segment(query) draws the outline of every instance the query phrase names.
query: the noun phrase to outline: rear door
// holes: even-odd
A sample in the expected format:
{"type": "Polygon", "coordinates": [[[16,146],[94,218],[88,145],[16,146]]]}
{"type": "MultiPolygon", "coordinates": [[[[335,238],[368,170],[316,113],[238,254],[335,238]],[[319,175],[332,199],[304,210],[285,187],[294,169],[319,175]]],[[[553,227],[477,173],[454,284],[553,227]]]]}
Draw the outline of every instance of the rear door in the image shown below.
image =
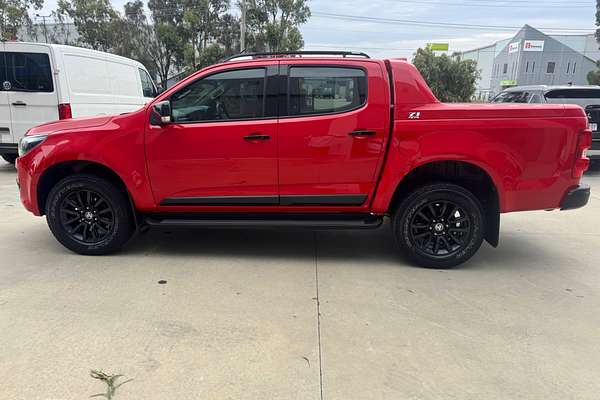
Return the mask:
{"type": "Polygon", "coordinates": [[[40,45],[13,43],[7,43],[5,55],[6,73],[6,80],[11,88],[7,91],[12,123],[12,137],[15,142],[19,140],[29,128],[40,124],[58,119],[58,99],[57,90],[54,78],[51,55],[48,47],[40,45]]]}
{"type": "Polygon", "coordinates": [[[5,45],[4,42],[0,41],[0,114],[0,144],[5,143],[15,143],[11,133],[11,112],[9,102],[9,98],[7,90],[10,84],[7,80],[6,75],[6,66],[4,49],[5,45]]]}
{"type": "Polygon", "coordinates": [[[336,60],[315,62],[308,59],[286,61],[280,68],[285,84],[285,108],[280,110],[279,131],[279,180],[280,200],[281,206],[338,206],[357,207],[366,206],[375,184],[378,167],[382,159],[384,144],[388,135],[389,117],[389,88],[379,63],[347,60],[342,63],[336,60]]]}

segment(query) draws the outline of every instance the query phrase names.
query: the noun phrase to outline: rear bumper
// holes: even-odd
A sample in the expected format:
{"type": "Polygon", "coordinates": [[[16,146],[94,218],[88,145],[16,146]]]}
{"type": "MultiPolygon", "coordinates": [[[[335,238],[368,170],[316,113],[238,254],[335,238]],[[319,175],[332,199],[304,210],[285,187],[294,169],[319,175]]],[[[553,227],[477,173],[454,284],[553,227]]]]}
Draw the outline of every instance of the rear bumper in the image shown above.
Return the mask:
{"type": "Polygon", "coordinates": [[[578,185],[567,192],[563,198],[560,204],[560,210],[567,210],[579,208],[585,206],[588,202],[590,195],[590,185],[578,185]]]}
{"type": "Polygon", "coordinates": [[[18,154],[18,145],[15,143],[0,143],[0,154],[18,154]]]}

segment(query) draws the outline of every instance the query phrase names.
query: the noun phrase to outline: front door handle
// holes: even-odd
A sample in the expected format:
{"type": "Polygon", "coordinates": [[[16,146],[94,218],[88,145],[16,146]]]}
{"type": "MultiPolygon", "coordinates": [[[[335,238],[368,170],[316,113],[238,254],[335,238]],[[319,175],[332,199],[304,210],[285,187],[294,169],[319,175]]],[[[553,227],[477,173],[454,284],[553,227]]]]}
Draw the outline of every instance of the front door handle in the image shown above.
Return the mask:
{"type": "Polygon", "coordinates": [[[244,137],[244,140],[249,141],[263,141],[271,139],[269,135],[256,134],[252,134],[244,137]]]}
{"type": "Polygon", "coordinates": [[[376,134],[376,132],[371,130],[357,130],[352,132],[348,135],[355,137],[366,137],[375,136],[376,134]]]}
{"type": "Polygon", "coordinates": [[[26,106],[27,104],[25,102],[21,101],[17,101],[12,103],[13,106],[26,106]]]}

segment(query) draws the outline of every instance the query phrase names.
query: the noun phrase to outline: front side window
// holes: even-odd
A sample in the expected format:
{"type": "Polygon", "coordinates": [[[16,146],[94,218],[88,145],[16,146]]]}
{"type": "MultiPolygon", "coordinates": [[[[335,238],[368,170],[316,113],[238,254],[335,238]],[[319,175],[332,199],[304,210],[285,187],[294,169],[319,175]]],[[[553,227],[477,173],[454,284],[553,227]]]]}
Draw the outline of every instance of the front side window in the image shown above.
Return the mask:
{"type": "Polygon", "coordinates": [[[257,68],[255,69],[235,70],[218,73],[195,81],[171,96],[172,117],[174,122],[195,122],[252,119],[264,117],[265,68],[257,68]]]}
{"type": "Polygon", "coordinates": [[[52,73],[48,54],[40,53],[27,53],[5,52],[0,60],[0,70],[4,70],[0,75],[0,81],[3,90],[34,92],[53,92],[52,73]]]}
{"type": "Polygon", "coordinates": [[[141,80],[143,95],[143,97],[147,97],[152,98],[156,97],[157,93],[157,92],[156,88],[153,82],[148,73],[144,70],[140,68],[139,71],[140,76],[141,80]]]}
{"type": "Polygon", "coordinates": [[[288,115],[311,115],[349,111],[365,104],[367,96],[367,80],[365,72],[361,69],[353,68],[321,67],[291,67],[288,79],[288,115]]]}

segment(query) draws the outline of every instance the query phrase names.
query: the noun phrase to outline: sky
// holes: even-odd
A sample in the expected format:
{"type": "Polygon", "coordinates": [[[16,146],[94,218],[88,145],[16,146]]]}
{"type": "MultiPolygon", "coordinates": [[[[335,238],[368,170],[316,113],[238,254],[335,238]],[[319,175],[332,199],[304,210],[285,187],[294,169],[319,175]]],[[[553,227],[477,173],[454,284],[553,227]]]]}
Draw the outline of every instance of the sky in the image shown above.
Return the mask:
{"type": "MultiPolygon", "coordinates": [[[[547,33],[592,33],[595,28],[595,0],[589,0],[381,0],[307,0],[313,14],[308,22],[300,27],[304,37],[306,50],[340,50],[363,51],[376,58],[391,57],[411,58],[416,49],[432,42],[442,42],[449,43],[450,52],[477,48],[514,35],[522,25],[528,24],[547,33]],[[480,25],[476,27],[447,26],[448,24],[480,25]],[[427,26],[418,25],[406,21],[429,22],[427,26]]],[[[46,0],[41,14],[48,14],[56,5],[56,0],[46,0]]],[[[113,5],[121,11],[125,0],[112,0],[113,5]]]]}

